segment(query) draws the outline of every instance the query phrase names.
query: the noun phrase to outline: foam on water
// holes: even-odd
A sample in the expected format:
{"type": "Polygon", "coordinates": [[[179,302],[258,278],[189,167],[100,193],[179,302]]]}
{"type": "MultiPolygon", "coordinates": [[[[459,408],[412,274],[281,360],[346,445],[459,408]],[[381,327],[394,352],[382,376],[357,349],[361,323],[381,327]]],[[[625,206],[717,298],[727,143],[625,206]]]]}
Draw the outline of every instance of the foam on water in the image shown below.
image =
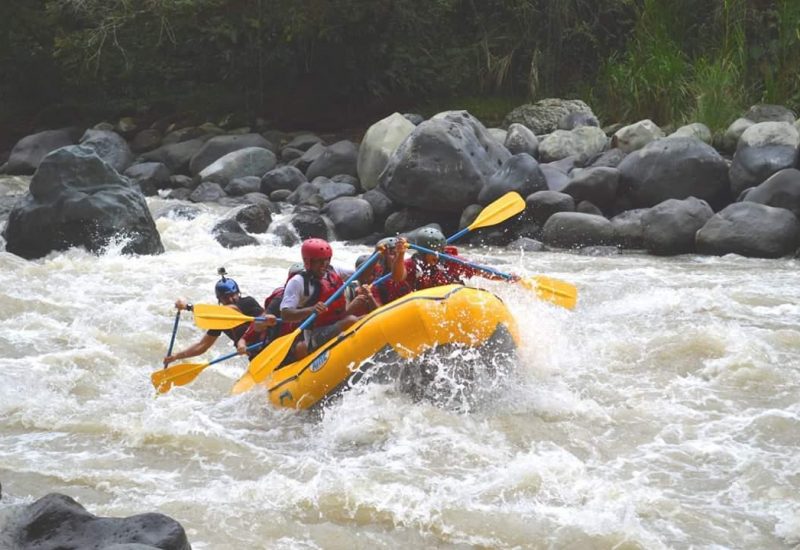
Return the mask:
{"type": "MultiPolygon", "coordinates": [[[[224,265],[244,290],[260,299],[285,280],[286,268],[297,260],[297,249],[279,246],[271,235],[258,236],[260,246],[226,250],[209,233],[225,209],[205,207],[196,219],[160,218],[157,223],[167,252],[159,257],[121,256],[122,242],[113,243],[102,257],[71,249],[30,263],[0,252],[0,480],[3,484],[0,524],[15,514],[16,507],[52,491],[66,492],[99,515],[129,515],[158,509],[184,524],[194,548],[558,547],[593,548],[783,548],[800,543],[800,462],[796,442],[800,419],[800,285],[796,285],[798,262],[719,258],[587,257],[568,254],[464,251],[464,255],[523,274],[541,273],[577,284],[581,298],[575,312],[538,302],[514,285],[477,279],[472,283],[498,293],[516,317],[524,340],[515,364],[476,398],[450,369],[476,360],[467,350],[430,360],[442,367],[440,398],[418,398],[392,383],[360,384],[317,412],[280,411],[267,407],[262,390],[234,397],[227,393],[246,365],[240,357],[209,367],[193,382],[156,398],[148,376],[159,367],[173,326],[175,297],[210,303],[217,267],[224,265]]],[[[336,244],[335,261],[349,266],[368,248],[336,244]]],[[[184,347],[200,336],[185,313],[175,346],[184,347]]],[[[231,350],[219,342],[205,357],[210,360],[231,350]]]]}

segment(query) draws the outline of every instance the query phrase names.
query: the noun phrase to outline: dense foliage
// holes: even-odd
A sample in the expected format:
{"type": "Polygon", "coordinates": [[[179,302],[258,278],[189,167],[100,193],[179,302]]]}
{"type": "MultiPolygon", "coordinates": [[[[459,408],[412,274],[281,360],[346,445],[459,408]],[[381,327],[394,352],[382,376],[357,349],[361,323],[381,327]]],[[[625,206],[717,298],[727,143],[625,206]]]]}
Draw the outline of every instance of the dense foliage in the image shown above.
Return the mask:
{"type": "Polygon", "coordinates": [[[94,109],[128,107],[168,100],[184,108],[193,105],[209,110],[236,110],[277,119],[305,114],[322,118],[334,112],[349,117],[423,105],[426,101],[459,98],[509,97],[519,101],[552,96],[582,97],[607,121],[651,118],[660,123],[675,123],[692,118],[720,129],[751,102],[776,102],[797,108],[800,98],[800,1],[791,0],[294,0],[27,0],[1,3],[0,12],[0,64],[0,102],[9,112],[30,114],[57,104],[94,109]]]}

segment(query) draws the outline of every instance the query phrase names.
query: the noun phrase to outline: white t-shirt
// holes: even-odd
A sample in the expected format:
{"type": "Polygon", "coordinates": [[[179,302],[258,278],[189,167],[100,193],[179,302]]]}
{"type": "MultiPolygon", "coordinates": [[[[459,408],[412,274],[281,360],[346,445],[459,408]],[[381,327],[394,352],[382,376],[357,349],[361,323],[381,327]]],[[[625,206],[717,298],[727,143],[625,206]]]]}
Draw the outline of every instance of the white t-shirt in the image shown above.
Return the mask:
{"type": "MultiPolygon", "coordinates": [[[[309,286],[309,294],[305,294],[304,290],[304,280],[302,274],[296,274],[286,283],[284,292],[280,306],[281,310],[290,308],[295,309],[309,306],[314,304],[307,303],[314,292],[316,285],[312,282],[309,286]]],[[[336,266],[332,266],[334,270],[344,281],[353,275],[356,270],[336,266]]]]}

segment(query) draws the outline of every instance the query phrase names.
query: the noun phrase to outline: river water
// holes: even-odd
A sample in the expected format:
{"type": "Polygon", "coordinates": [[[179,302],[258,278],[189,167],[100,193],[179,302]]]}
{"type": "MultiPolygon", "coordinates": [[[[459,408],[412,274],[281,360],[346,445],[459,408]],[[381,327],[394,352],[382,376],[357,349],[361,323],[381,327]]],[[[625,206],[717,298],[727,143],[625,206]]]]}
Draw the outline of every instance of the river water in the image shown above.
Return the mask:
{"type": "MultiPolygon", "coordinates": [[[[573,312],[540,303],[518,288],[500,282],[480,282],[507,302],[518,321],[524,341],[514,368],[488,397],[466,408],[412,397],[390,384],[364,384],[315,414],[276,410],[267,405],[263,389],[232,397],[228,391],[247,364],[239,357],[208,368],[193,382],[156,398],[149,377],[165,353],[172,328],[175,297],[212,303],[216,268],[223,264],[246,292],[261,299],[284,280],[287,267],[298,259],[298,250],[282,247],[269,235],[259,237],[261,246],[226,250],[208,234],[225,209],[215,207],[193,220],[157,219],[167,253],[150,257],[124,257],[114,245],[100,258],[75,249],[30,262],[0,251],[0,526],[21,506],[53,491],[69,494],[98,516],[124,516],[158,510],[182,522],[194,549],[325,548],[796,548],[800,541],[800,262],[690,256],[663,259],[637,254],[603,257],[480,249],[463,249],[465,255],[509,271],[546,274],[577,284],[581,299],[573,312]]],[[[349,265],[368,248],[334,243],[334,261],[349,265]]],[[[177,348],[193,343],[202,334],[185,314],[178,331],[177,348]]],[[[232,351],[223,336],[205,357],[209,360],[232,351]]],[[[165,202],[152,198],[151,209],[165,202]]]]}

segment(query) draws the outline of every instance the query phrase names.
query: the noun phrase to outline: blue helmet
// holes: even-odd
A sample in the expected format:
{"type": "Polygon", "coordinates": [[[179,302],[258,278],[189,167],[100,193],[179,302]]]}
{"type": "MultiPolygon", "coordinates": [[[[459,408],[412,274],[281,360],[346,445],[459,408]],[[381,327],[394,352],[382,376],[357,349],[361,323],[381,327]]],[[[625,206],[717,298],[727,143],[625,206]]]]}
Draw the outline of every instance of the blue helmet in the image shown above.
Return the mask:
{"type": "Polygon", "coordinates": [[[227,278],[224,277],[216,283],[215,288],[215,293],[218,301],[222,301],[223,298],[231,294],[238,293],[240,292],[238,285],[233,279],[227,278]]]}

